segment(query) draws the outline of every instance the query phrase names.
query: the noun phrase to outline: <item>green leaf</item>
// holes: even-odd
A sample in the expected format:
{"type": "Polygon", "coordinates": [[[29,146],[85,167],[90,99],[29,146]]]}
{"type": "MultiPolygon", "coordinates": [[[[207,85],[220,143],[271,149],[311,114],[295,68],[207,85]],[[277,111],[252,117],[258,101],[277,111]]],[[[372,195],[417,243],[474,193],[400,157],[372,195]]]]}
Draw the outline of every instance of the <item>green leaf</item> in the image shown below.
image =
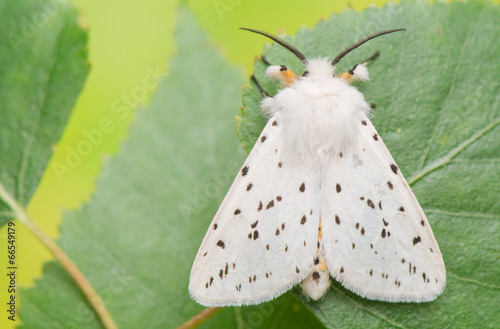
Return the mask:
{"type": "MultiPolygon", "coordinates": [[[[500,300],[500,181],[500,87],[499,44],[494,41],[500,39],[500,8],[487,2],[476,1],[431,4],[419,1],[406,1],[399,5],[391,4],[381,8],[370,8],[362,12],[347,10],[319,24],[312,30],[300,30],[295,37],[282,36],[309,57],[324,56],[332,58],[344,48],[364,36],[379,30],[394,28],[406,28],[407,32],[400,32],[375,39],[352,52],[341,61],[340,67],[344,70],[368,57],[376,50],[381,50],[381,56],[369,66],[371,81],[358,85],[368,101],[376,103],[373,122],[414,191],[428,217],[442,252],[447,269],[447,286],[443,295],[433,302],[421,304],[396,304],[368,301],[348,291],[336,282],[323,301],[306,304],[327,327],[338,328],[434,327],[441,328],[446,326],[495,328],[500,326],[500,316],[497,305],[500,300]]],[[[242,118],[237,119],[241,144],[249,151],[266,123],[259,109],[260,93],[254,84],[244,90],[242,118]]],[[[277,44],[263,50],[267,60],[274,64],[283,64],[302,75],[304,68],[294,56],[277,44]]],[[[264,73],[265,65],[257,60],[254,74],[267,92],[276,94],[276,86],[267,82],[264,73]]]]}
{"type": "MultiPolygon", "coordinates": [[[[169,77],[161,83],[149,107],[138,111],[127,141],[122,145],[121,152],[107,162],[97,182],[96,192],[91,201],[79,210],[65,214],[59,244],[72,259],[97,291],[120,328],[174,328],[205,309],[192,300],[188,292],[189,272],[196,253],[213,215],[245,157],[236,137],[234,117],[241,105],[241,87],[243,78],[240,70],[229,66],[211,44],[191,13],[181,7],[176,36],[178,51],[176,57],[171,63],[169,77]]],[[[21,328],[100,328],[100,324],[72,281],[58,264],[52,262],[45,265],[43,278],[37,281],[34,288],[21,291],[21,328]]],[[[204,324],[205,327],[223,327],[229,323],[253,323],[257,327],[296,323],[313,324],[317,321],[306,308],[290,294],[276,301],[254,307],[238,308],[227,308],[204,324]]]]}
{"type": "MultiPolygon", "coordinates": [[[[0,83],[0,182],[8,193],[22,205],[26,207],[39,183],[52,154],[52,147],[59,139],[67,122],[76,99],[81,90],[88,71],[87,58],[87,34],[77,26],[77,13],[70,5],[46,0],[37,2],[26,0],[13,1],[1,0],[0,5],[0,83]]],[[[0,199],[0,227],[13,217],[8,206],[0,199]]]]}

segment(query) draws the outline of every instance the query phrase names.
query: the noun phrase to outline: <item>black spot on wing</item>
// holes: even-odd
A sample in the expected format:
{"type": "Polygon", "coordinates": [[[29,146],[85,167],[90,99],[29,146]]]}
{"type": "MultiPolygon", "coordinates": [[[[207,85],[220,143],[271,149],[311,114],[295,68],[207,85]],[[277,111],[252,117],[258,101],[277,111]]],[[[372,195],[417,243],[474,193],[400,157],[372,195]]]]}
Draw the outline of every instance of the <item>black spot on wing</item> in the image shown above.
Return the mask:
{"type": "Polygon", "coordinates": [[[305,190],[305,183],[302,183],[299,188],[299,191],[303,193],[305,190]]]}
{"type": "Polygon", "coordinates": [[[246,166],[242,168],[241,171],[242,176],[246,176],[247,175],[249,170],[249,166],[246,166]]]}
{"type": "Polygon", "coordinates": [[[375,141],[378,141],[378,136],[379,135],[375,134],[374,133],[373,138],[375,141]]]}
{"type": "Polygon", "coordinates": [[[336,192],[339,193],[341,192],[341,185],[337,183],[336,186],[336,192]]]}
{"type": "Polygon", "coordinates": [[[263,205],[261,201],[259,203],[258,209],[256,210],[261,211],[263,209],[263,205]]]}
{"type": "Polygon", "coordinates": [[[218,226],[216,223],[213,225],[213,230],[216,230],[218,226]]]}
{"type": "Polygon", "coordinates": [[[234,211],[234,215],[237,215],[241,213],[241,211],[239,208],[234,211]]]}
{"type": "Polygon", "coordinates": [[[225,243],[221,240],[220,240],[215,244],[218,246],[222,248],[223,250],[225,247],[225,243]]]}
{"type": "Polygon", "coordinates": [[[421,239],[420,236],[418,236],[414,238],[413,241],[413,245],[415,245],[419,243],[420,241],[421,243],[421,239]]]}
{"type": "Polygon", "coordinates": [[[256,221],[252,224],[251,225],[252,230],[254,228],[258,225],[258,220],[256,221]]]}
{"type": "Polygon", "coordinates": [[[391,189],[392,190],[393,189],[393,185],[391,181],[388,181],[387,184],[390,190],[391,189]]]}
{"type": "Polygon", "coordinates": [[[361,123],[362,125],[367,126],[367,122],[364,120],[362,120],[361,123]]]}
{"type": "Polygon", "coordinates": [[[259,232],[258,231],[254,231],[253,236],[253,240],[256,240],[259,236],[259,232]]]}
{"type": "Polygon", "coordinates": [[[261,143],[264,143],[267,138],[266,136],[262,136],[261,139],[261,143]]]}
{"type": "Polygon", "coordinates": [[[396,164],[392,164],[390,165],[392,172],[393,170],[394,174],[397,174],[398,172],[398,168],[396,164]]]}
{"type": "Polygon", "coordinates": [[[250,182],[247,186],[246,191],[250,191],[253,186],[252,182],[251,184],[250,182]]]}
{"type": "Polygon", "coordinates": [[[303,215],[301,219],[300,224],[303,225],[306,223],[307,219],[305,215],[303,215]]]}
{"type": "Polygon", "coordinates": [[[341,223],[340,219],[338,215],[335,215],[335,221],[337,225],[340,225],[341,223]]]}
{"type": "Polygon", "coordinates": [[[375,206],[372,200],[368,199],[367,201],[367,205],[373,209],[375,209],[375,206]]]}
{"type": "Polygon", "coordinates": [[[274,200],[272,200],[267,204],[266,209],[266,210],[272,208],[274,205],[274,200]]]}
{"type": "Polygon", "coordinates": [[[272,126],[278,126],[278,122],[275,120],[274,122],[273,120],[272,126]]]}

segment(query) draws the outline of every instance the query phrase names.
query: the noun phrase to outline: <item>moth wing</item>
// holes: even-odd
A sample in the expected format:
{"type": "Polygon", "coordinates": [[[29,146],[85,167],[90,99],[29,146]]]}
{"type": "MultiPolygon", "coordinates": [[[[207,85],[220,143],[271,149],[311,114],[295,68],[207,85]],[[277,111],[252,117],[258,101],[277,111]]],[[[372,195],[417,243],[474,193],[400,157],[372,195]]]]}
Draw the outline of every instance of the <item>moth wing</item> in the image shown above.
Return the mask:
{"type": "Polygon", "coordinates": [[[316,253],[319,224],[319,172],[315,164],[305,164],[301,166],[292,166],[283,160],[279,149],[283,126],[277,113],[269,121],[234,181],[213,220],[200,247],[192,268],[190,277],[189,290],[193,298],[199,303],[206,306],[230,306],[255,304],[270,300],[282,294],[301,281],[310,273],[316,253]]]}
{"type": "Polygon", "coordinates": [[[322,179],[322,195],[321,214],[325,255],[328,268],[332,276],[348,289],[363,297],[377,300],[395,302],[421,302],[434,300],[444,289],[446,275],[442,256],[430,226],[422,209],[385,145],[368,118],[362,113],[360,136],[356,151],[333,160],[322,179]]]}

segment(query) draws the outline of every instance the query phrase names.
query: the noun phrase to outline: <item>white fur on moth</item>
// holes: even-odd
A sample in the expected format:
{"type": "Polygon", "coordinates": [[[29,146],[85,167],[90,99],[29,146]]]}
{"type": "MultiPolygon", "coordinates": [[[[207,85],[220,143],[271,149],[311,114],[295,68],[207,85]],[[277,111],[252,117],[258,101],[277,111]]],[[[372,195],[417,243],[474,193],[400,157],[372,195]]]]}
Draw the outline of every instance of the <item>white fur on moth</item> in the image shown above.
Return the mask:
{"type": "Polygon", "coordinates": [[[245,29],[267,36],[292,52],[306,65],[306,74],[295,77],[285,66],[269,66],[266,72],[269,78],[281,80],[286,87],[275,95],[262,100],[262,108],[270,118],[217,212],[200,247],[191,271],[189,290],[193,299],[205,306],[235,306],[256,304],[271,300],[300,283],[305,295],[315,300],[320,299],[330,287],[330,275],[346,288],[365,298],[390,302],[424,302],[434,300],[445,288],[446,272],[440,250],[424,213],[391,155],[368,118],[371,109],[361,93],[348,83],[354,80],[368,80],[366,64],[379,53],[340,76],[334,74],[334,65],[349,52],[372,38],[399,30],[382,31],[362,39],[342,52],[331,62],[324,58],[308,60],[295,48],[281,39],[262,31],[245,29]]]}

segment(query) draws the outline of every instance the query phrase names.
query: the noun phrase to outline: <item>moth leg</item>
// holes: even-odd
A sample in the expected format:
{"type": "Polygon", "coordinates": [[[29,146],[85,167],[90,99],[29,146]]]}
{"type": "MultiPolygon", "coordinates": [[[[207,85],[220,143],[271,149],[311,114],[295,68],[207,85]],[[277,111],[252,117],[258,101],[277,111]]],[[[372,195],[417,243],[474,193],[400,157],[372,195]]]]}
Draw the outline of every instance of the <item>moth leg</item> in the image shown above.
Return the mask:
{"type": "Polygon", "coordinates": [[[271,66],[272,65],[267,59],[264,55],[260,55],[262,56],[260,57],[263,63],[264,62],[267,66],[271,66]]]}
{"type": "Polygon", "coordinates": [[[361,63],[359,64],[354,65],[351,69],[344,73],[340,75],[340,78],[345,80],[348,83],[350,83],[357,80],[361,81],[365,81],[369,79],[368,75],[368,71],[366,67],[368,63],[369,63],[380,55],[380,51],[378,51],[361,63]]]}
{"type": "Polygon", "coordinates": [[[252,73],[251,79],[256,85],[257,87],[260,91],[265,97],[270,97],[269,93],[266,92],[260,84],[259,82],[253,74],[252,73]]]}

